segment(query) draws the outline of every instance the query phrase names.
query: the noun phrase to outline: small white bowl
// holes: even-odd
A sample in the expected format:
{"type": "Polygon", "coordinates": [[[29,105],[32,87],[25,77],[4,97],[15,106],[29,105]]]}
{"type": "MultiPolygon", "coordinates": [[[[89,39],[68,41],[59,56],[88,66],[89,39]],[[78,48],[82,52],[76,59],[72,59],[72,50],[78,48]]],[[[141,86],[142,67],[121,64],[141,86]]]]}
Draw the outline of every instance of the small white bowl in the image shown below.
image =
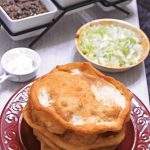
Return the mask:
{"type": "Polygon", "coordinates": [[[34,16],[30,16],[22,19],[18,19],[14,20],[10,18],[1,6],[0,7],[0,16],[1,18],[12,32],[15,33],[38,26],[43,25],[48,23],[54,18],[57,13],[58,10],[57,9],[55,5],[49,0],[41,0],[42,4],[44,4],[48,10],[48,12],[40,14],[34,16]]]}
{"type": "MultiPolygon", "coordinates": [[[[1,63],[2,68],[4,72],[3,75],[0,76],[0,83],[1,83],[8,79],[8,80],[16,82],[23,82],[28,81],[34,78],[35,78],[37,72],[39,68],[41,63],[41,59],[38,53],[33,50],[27,48],[21,47],[17,48],[15,48],[8,51],[2,56],[1,63]],[[23,71],[24,72],[18,71],[16,72],[14,68],[12,63],[18,59],[19,61],[18,57],[22,58],[24,60],[20,62],[20,69],[21,67],[23,68],[23,64],[25,67],[23,71]],[[31,63],[29,61],[30,65],[32,63],[32,68],[29,66],[30,69],[28,71],[27,66],[27,65],[24,65],[26,62],[27,60],[31,60],[31,63]],[[23,58],[27,58],[28,59],[25,59],[23,58]],[[24,62],[24,63],[21,63],[21,62],[24,62]]],[[[19,62],[17,63],[19,64],[19,62]]]]}
{"type": "Polygon", "coordinates": [[[86,60],[91,63],[97,68],[103,71],[108,72],[122,72],[134,67],[138,65],[144,61],[148,55],[149,53],[150,47],[150,43],[148,38],[144,32],[140,29],[133,25],[127,22],[121,20],[115,19],[96,19],[98,20],[94,20],[84,25],[80,28],[78,30],[76,34],[76,36],[75,41],[77,50],[82,57],[86,60]],[[79,44],[80,43],[79,38],[80,35],[82,31],[86,29],[88,27],[95,24],[108,25],[115,25],[123,27],[128,29],[138,34],[141,39],[141,43],[143,47],[143,51],[139,60],[136,64],[126,67],[115,67],[105,66],[97,63],[91,60],[81,52],[79,44]]]}

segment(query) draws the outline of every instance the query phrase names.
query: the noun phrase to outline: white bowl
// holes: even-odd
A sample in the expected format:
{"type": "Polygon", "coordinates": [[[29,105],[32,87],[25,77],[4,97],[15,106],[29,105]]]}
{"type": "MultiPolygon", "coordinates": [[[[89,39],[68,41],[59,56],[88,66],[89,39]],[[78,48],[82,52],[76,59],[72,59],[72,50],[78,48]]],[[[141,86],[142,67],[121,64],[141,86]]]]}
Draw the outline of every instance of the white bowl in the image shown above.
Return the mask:
{"type": "MultiPolygon", "coordinates": [[[[33,50],[29,49],[30,48],[18,47],[20,48],[15,48],[8,51],[2,56],[1,63],[2,68],[4,72],[2,76],[0,76],[0,83],[1,83],[8,79],[8,80],[18,82],[23,82],[28,81],[34,78],[35,77],[37,72],[39,68],[41,63],[41,59],[39,54],[33,50]],[[16,58],[21,56],[25,56],[31,60],[34,65],[33,68],[27,71],[26,69],[24,72],[25,73],[19,72],[18,74],[18,72],[16,73],[13,66],[12,61],[13,60],[18,59],[16,58]]],[[[20,65],[22,64],[21,62],[20,65]]],[[[24,61],[26,61],[25,59],[24,61]]]]}
{"type": "Polygon", "coordinates": [[[44,4],[48,10],[48,12],[33,16],[31,16],[21,19],[12,20],[7,14],[1,6],[0,7],[0,16],[1,18],[12,32],[15,33],[28,29],[38,26],[46,24],[50,22],[54,18],[58,11],[55,5],[49,0],[41,0],[42,4],[44,4]]]}
{"type": "Polygon", "coordinates": [[[63,7],[67,7],[81,2],[88,1],[86,0],[56,0],[57,3],[63,7]]]}

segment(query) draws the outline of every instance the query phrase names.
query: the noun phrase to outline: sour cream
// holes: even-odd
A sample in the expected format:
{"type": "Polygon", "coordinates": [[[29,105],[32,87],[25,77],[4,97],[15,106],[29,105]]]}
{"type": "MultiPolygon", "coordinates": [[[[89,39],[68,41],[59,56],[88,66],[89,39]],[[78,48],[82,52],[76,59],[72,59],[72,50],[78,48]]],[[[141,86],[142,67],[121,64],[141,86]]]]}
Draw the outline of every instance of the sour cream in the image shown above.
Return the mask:
{"type": "Polygon", "coordinates": [[[9,71],[10,72],[14,74],[22,74],[20,75],[25,74],[27,74],[33,71],[36,66],[35,61],[30,58],[24,55],[19,55],[21,56],[17,56],[16,58],[9,60],[7,64],[7,68],[9,71]]]}

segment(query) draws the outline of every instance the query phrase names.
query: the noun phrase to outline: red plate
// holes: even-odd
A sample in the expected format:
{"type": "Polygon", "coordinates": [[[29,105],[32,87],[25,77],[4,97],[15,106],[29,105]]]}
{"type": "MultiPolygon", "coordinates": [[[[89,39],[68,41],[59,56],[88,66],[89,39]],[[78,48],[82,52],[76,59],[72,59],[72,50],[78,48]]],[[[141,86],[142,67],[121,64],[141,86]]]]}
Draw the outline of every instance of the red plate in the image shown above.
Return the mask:
{"type": "MultiPolygon", "coordinates": [[[[24,107],[28,99],[28,97],[27,93],[30,86],[31,85],[27,85],[27,86],[21,89],[20,91],[13,95],[11,99],[9,100],[2,113],[0,123],[0,145],[2,150],[21,150],[25,149],[30,150],[40,150],[40,144],[36,139],[32,133],[32,129],[22,120],[21,115],[22,108],[24,107]]],[[[133,99],[131,116],[131,120],[129,124],[128,123],[128,128],[126,132],[126,138],[123,143],[119,146],[117,150],[150,150],[150,113],[140,100],[135,96],[133,99]]]]}

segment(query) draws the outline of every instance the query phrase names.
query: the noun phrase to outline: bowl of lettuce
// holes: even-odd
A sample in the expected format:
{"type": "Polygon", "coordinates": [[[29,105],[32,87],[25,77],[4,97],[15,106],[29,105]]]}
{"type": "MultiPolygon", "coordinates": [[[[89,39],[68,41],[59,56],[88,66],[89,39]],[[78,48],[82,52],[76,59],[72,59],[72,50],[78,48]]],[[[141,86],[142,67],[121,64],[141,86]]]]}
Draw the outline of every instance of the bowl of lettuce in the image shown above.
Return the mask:
{"type": "Polygon", "coordinates": [[[98,19],[100,20],[95,20],[88,23],[84,25],[77,31],[75,41],[78,52],[88,61],[90,62],[98,68],[104,71],[111,72],[121,72],[129,69],[136,66],[145,60],[149,53],[150,47],[149,39],[143,31],[135,26],[127,22],[121,20],[113,19],[98,19]]]}

